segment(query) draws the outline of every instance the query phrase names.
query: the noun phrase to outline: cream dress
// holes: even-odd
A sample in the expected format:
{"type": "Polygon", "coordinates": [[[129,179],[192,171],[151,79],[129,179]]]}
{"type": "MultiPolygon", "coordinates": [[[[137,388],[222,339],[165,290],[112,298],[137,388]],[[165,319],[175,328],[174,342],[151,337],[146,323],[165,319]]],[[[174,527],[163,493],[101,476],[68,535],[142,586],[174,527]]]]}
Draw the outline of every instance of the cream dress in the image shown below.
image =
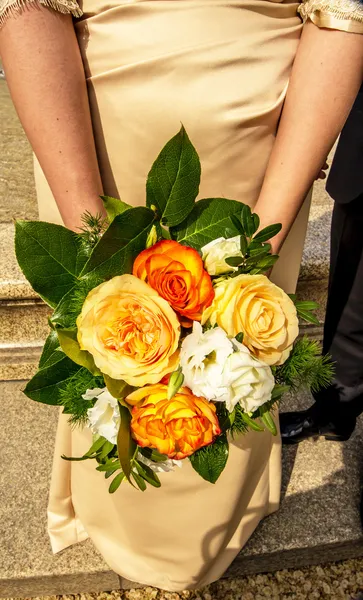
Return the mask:
{"type": "MultiPolygon", "coordinates": [[[[358,0],[309,0],[303,4],[287,0],[84,0],[82,9],[72,0],[39,0],[57,10],[73,13],[85,70],[97,149],[105,193],[119,197],[134,205],[144,204],[146,176],[153,161],[165,143],[184,125],[201,158],[202,174],[200,197],[222,196],[242,201],[253,207],[257,200],[274,139],[291,69],[304,21],[309,18],[319,26],[363,32],[363,9],[358,0]]],[[[114,571],[127,579],[173,591],[199,587],[218,579],[240,551],[262,518],[276,510],[279,505],[281,471],[279,438],[266,433],[250,433],[232,442],[227,467],[215,486],[201,479],[186,460],[182,469],[161,475],[162,488],[141,493],[124,484],[114,495],[108,495],[108,484],[93,461],[71,463],[61,460],[61,454],[80,456],[90,447],[90,432],[70,429],[65,417],[61,415],[57,436],[49,508],[49,532],[54,553],[89,536],[114,571]]],[[[308,200],[294,226],[274,273],[274,280],[289,292],[294,290],[299,269],[308,215],[308,200]]],[[[35,170],[41,220],[61,221],[50,190],[37,163],[35,170]]],[[[28,0],[0,0],[2,19],[9,18],[28,0]]]]}

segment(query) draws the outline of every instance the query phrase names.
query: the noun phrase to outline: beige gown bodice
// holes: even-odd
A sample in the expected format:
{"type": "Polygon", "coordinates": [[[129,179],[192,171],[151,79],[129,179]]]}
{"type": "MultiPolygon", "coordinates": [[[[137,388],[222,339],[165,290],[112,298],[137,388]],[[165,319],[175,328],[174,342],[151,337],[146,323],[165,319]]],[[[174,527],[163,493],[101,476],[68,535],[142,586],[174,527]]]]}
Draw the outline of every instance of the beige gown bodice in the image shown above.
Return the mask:
{"type": "MultiPolygon", "coordinates": [[[[145,202],[145,183],[148,170],[162,147],[178,130],[183,123],[201,158],[202,174],[200,197],[222,196],[243,201],[252,206],[256,203],[273,143],[304,20],[311,19],[315,24],[363,33],[363,9],[359,0],[309,0],[302,4],[288,0],[84,0],[82,7],[73,0],[0,0],[0,22],[14,17],[24,4],[38,1],[59,11],[73,13],[87,81],[96,146],[105,194],[118,196],[134,206],[145,202]]],[[[112,569],[128,579],[174,591],[202,586],[219,578],[237,555],[262,518],[278,508],[281,474],[279,437],[273,438],[269,432],[252,432],[231,442],[227,468],[214,486],[200,478],[186,460],[182,470],[161,474],[162,488],[141,493],[124,484],[114,495],[108,495],[108,483],[92,461],[70,463],[61,460],[61,454],[80,456],[90,447],[90,431],[70,428],[66,416],[60,415],[49,504],[49,530],[53,551],[57,552],[89,536],[112,569]]],[[[276,282],[290,292],[295,290],[309,210],[307,201],[292,230],[273,275],[276,282]]],[[[40,218],[60,222],[59,211],[38,163],[35,169],[40,218]]]]}

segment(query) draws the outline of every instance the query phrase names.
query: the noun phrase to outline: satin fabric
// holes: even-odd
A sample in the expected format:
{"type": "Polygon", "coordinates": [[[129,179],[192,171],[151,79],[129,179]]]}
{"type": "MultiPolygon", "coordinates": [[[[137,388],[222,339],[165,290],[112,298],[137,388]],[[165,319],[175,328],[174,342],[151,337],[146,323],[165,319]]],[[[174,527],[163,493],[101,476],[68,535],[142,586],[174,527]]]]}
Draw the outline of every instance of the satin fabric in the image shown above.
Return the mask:
{"type": "Polygon", "coordinates": [[[312,22],[319,27],[339,30],[351,33],[363,34],[363,21],[361,20],[345,19],[340,16],[335,15],[333,10],[331,15],[318,10],[316,12],[312,13],[309,17],[312,22]]]}
{"type": "MultiPolygon", "coordinates": [[[[242,201],[253,207],[258,197],[275,134],[301,29],[296,3],[258,0],[132,0],[121,4],[114,0],[84,0],[85,18],[75,25],[86,73],[95,138],[105,193],[117,196],[134,205],[144,204],[146,177],[152,163],[165,143],[184,125],[201,158],[202,179],[199,197],[223,196],[242,201]]],[[[108,495],[108,484],[93,462],[67,463],[60,459],[61,454],[80,456],[90,447],[91,438],[88,430],[71,430],[63,414],[59,422],[49,503],[49,533],[55,553],[89,535],[112,569],[125,578],[172,591],[200,587],[219,578],[242,548],[261,519],[278,508],[281,474],[279,437],[273,438],[269,432],[252,432],[231,442],[228,465],[215,486],[200,478],[186,460],[182,469],[161,475],[162,487],[141,493],[124,484],[114,495],[108,495]]],[[[294,291],[299,270],[309,205],[308,200],[292,230],[274,274],[274,280],[289,292],[294,291]]],[[[40,219],[60,222],[60,215],[37,162],[35,167],[40,219]]]]}

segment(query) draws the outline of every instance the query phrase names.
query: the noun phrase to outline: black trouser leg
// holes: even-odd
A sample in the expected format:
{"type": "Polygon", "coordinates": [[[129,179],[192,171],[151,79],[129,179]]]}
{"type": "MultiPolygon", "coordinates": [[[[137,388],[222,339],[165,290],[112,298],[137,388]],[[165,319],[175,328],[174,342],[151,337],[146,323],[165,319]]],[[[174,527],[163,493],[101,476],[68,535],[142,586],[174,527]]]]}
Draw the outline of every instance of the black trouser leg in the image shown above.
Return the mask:
{"type": "Polygon", "coordinates": [[[328,301],[324,333],[324,353],[329,353],[335,363],[336,374],[333,385],[315,395],[317,416],[322,425],[330,421],[337,427],[354,427],[356,418],[363,410],[363,194],[354,201],[346,205],[336,204],[333,213],[331,240],[331,262],[328,301]]]}

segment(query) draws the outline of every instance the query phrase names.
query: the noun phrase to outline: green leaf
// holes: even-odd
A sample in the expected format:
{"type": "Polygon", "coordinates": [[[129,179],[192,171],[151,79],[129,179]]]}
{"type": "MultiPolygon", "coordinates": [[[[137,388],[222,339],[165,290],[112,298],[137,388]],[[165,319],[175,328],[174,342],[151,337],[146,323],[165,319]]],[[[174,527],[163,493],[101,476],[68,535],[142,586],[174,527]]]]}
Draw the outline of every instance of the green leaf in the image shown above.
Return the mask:
{"type": "Polygon", "coordinates": [[[259,259],[256,263],[256,268],[262,269],[266,269],[270,268],[276,263],[278,259],[278,255],[270,255],[266,257],[261,259],[259,259]]]}
{"type": "Polygon", "coordinates": [[[150,230],[154,220],[154,213],[146,207],[137,207],[127,210],[115,218],[94,249],[88,261],[81,272],[82,279],[88,279],[93,276],[106,280],[118,275],[132,272],[133,263],[138,254],[145,249],[146,241],[150,230]]]}
{"type": "Polygon", "coordinates": [[[309,311],[307,312],[313,311],[319,309],[319,304],[313,301],[295,301],[295,305],[297,309],[302,310],[309,311]]]}
{"type": "Polygon", "coordinates": [[[122,380],[118,380],[114,379],[107,375],[104,375],[104,380],[107,388],[111,395],[119,400],[123,399],[133,391],[136,389],[128,384],[122,380]]]}
{"type": "Polygon", "coordinates": [[[103,461],[104,459],[108,457],[109,453],[114,449],[115,446],[116,445],[107,440],[103,446],[101,451],[97,458],[98,460],[103,461]]]}
{"type": "Polygon", "coordinates": [[[168,458],[167,456],[160,453],[157,450],[149,448],[141,448],[140,446],[139,450],[143,456],[154,462],[164,462],[169,459],[168,458]]]}
{"type": "Polygon", "coordinates": [[[237,231],[242,235],[245,236],[245,233],[244,228],[240,220],[236,215],[232,214],[230,218],[237,231]]]}
{"type": "Polygon", "coordinates": [[[243,342],[244,334],[243,332],[239,332],[235,337],[236,341],[242,344],[243,342]]]}
{"type": "Polygon", "coordinates": [[[140,476],[152,486],[157,488],[161,487],[161,483],[159,478],[155,472],[147,465],[143,463],[135,462],[135,465],[138,472],[140,476]]]}
{"type": "Polygon", "coordinates": [[[226,407],[225,403],[219,402],[216,405],[217,414],[220,427],[222,432],[225,432],[231,428],[233,424],[235,419],[236,411],[229,412],[226,407]]]}
{"type": "Polygon", "coordinates": [[[62,354],[61,360],[39,370],[27,384],[24,390],[26,396],[35,401],[51,405],[57,405],[61,404],[60,400],[61,392],[66,387],[69,382],[82,368],[71,360],[66,356],[62,354]]]}
{"type": "Polygon", "coordinates": [[[241,234],[240,239],[240,247],[241,253],[243,257],[246,255],[248,247],[248,244],[246,236],[243,234],[241,234]]]}
{"type": "Polygon", "coordinates": [[[50,366],[58,362],[64,358],[64,355],[60,348],[58,337],[56,331],[51,331],[47,338],[43,348],[39,363],[39,369],[45,368],[50,366]]]}
{"type": "Polygon", "coordinates": [[[131,474],[132,476],[132,477],[141,491],[145,491],[147,487],[145,480],[137,473],[134,471],[133,470],[131,474]]]}
{"type": "Polygon", "coordinates": [[[111,223],[117,215],[121,214],[132,207],[128,204],[119,199],[114,198],[109,196],[101,196],[107,215],[109,222],[111,223]]]}
{"type": "Polygon", "coordinates": [[[260,417],[262,421],[266,428],[270,431],[273,436],[277,436],[277,429],[274,421],[270,413],[271,412],[266,411],[260,417]]]}
{"type": "Polygon", "coordinates": [[[133,485],[130,476],[132,471],[134,458],[137,452],[137,446],[131,435],[131,431],[130,427],[131,417],[129,410],[119,403],[120,416],[121,418],[120,426],[117,438],[117,443],[118,455],[122,470],[127,480],[133,485]]]}
{"type": "Polygon", "coordinates": [[[262,427],[253,419],[247,414],[244,411],[241,415],[247,426],[254,431],[259,432],[263,432],[264,430],[264,428],[262,427]]]}
{"type": "Polygon", "coordinates": [[[223,434],[216,439],[214,443],[199,450],[197,452],[190,456],[190,460],[193,467],[200,476],[211,483],[215,483],[218,479],[225,467],[228,459],[229,449],[228,441],[226,435],[223,434]]]}
{"type": "Polygon", "coordinates": [[[230,413],[233,415],[233,419],[231,423],[230,432],[231,435],[234,436],[246,433],[248,431],[248,427],[246,423],[243,418],[244,412],[240,404],[237,404],[234,409],[233,413],[230,413]]]}
{"type": "Polygon", "coordinates": [[[285,393],[289,392],[290,388],[290,386],[286,385],[282,385],[276,384],[273,389],[272,391],[271,398],[272,401],[276,401],[280,399],[285,393]]]}
{"type": "Polygon", "coordinates": [[[310,324],[320,325],[320,321],[319,320],[314,314],[310,312],[305,310],[301,310],[301,309],[297,307],[297,311],[298,317],[307,322],[312,323],[310,324]]]}
{"type": "Polygon", "coordinates": [[[282,224],[273,224],[263,229],[255,235],[254,240],[255,241],[264,242],[269,240],[275,236],[280,232],[282,228],[282,224]]]}
{"type": "Polygon", "coordinates": [[[240,256],[238,257],[235,256],[231,257],[227,257],[225,260],[225,261],[228,265],[233,267],[237,267],[241,264],[242,260],[242,257],[240,256]]]}
{"type": "Polygon", "coordinates": [[[33,288],[50,306],[55,307],[62,298],[75,284],[77,277],[85,262],[86,258],[81,248],[81,241],[78,235],[62,226],[43,222],[17,221],[15,228],[15,249],[18,262],[25,276],[33,288]]]}
{"type": "Polygon", "coordinates": [[[83,456],[79,457],[69,457],[62,455],[62,459],[69,461],[82,461],[94,458],[101,453],[103,446],[108,442],[104,437],[100,436],[95,440],[90,448],[83,456]]]}
{"type": "Polygon", "coordinates": [[[260,219],[258,215],[259,214],[254,213],[253,215],[252,213],[252,217],[254,224],[254,233],[258,230],[260,223],[260,219]]]}
{"type": "Polygon", "coordinates": [[[242,211],[241,216],[241,220],[244,231],[247,237],[252,237],[256,230],[255,225],[255,220],[253,216],[250,208],[248,205],[244,205],[242,211]]]}
{"type": "Polygon", "coordinates": [[[119,473],[112,481],[109,487],[109,493],[111,494],[115,492],[119,487],[124,479],[125,479],[125,475],[123,473],[119,473]]]}
{"type": "Polygon", "coordinates": [[[104,463],[99,465],[96,469],[97,471],[102,472],[108,472],[112,470],[116,471],[121,469],[121,465],[118,459],[112,459],[104,463]]]}
{"type": "MultiPolygon", "coordinates": [[[[115,468],[105,472],[105,479],[108,479],[110,477],[120,469],[117,468],[115,468]]],[[[123,475],[122,472],[121,474],[123,475]]]]}
{"type": "Polygon", "coordinates": [[[94,440],[94,441],[90,448],[85,455],[86,456],[91,456],[95,454],[100,451],[106,442],[108,440],[102,436],[101,436],[94,440]]]}
{"type": "Polygon", "coordinates": [[[175,226],[181,223],[188,215],[192,209],[199,190],[200,177],[201,171],[199,157],[194,147],[190,141],[184,127],[165,145],[149,172],[146,187],[147,198],[146,203],[149,208],[155,206],[163,224],[170,226],[175,226]]]}
{"type": "Polygon", "coordinates": [[[86,368],[94,375],[96,376],[101,374],[100,370],[95,365],[93,357],[89,352],[81,350],[78,342],[76,329],[58,329],[57,331],[60,345],[63,351],[73,362],[86,368]]]}
{"type": "Polygon", "coordinates": [[[208,243],[219,237],[233,237],[240,233],[231,220],[232,215],[240,215],[244,205],[239,202],[222,198],[211,198],[198,201],[187,219],[180,226],[171,228],[171,232],[172,238],[183,244],[199,249],[208,243]]]}
{"type": "MultiPolygon", "coordinates": [[[[259,248],[255,248],[251,250],[249,250],[250,258],[246,260],[246,263],[253,264],[251,263],[256,262],[261,258],[268,255],[270,251],[271,248],[265,247],[261,245],[261,247],[259,248]]],[[[270,245],[265,245],[268,246],[270,245]]]]}

